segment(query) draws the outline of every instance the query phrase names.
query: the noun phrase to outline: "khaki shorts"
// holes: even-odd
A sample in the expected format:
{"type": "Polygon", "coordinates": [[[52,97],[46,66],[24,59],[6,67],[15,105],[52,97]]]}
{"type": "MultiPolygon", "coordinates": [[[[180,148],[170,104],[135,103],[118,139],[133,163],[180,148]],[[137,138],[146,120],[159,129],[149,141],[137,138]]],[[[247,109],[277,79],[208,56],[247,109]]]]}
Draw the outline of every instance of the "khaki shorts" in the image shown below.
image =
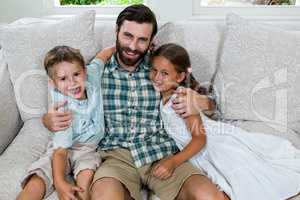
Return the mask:
{"type": "Polygon", "coordinates": [[[96,171],[92,185],[98,180],[105,177],[110,177],[114,178],[118,180],[127,188],[130,193],[131,197],[137,200],[142,200],[141,189],[143,185],[147,186],[150,189],[162,200],[168,200],[175,199],[179,192],[184,182],[192,175],[196,174],[205,175],[200,169],[196,168],[188,162],[183,163],[183,164],[176,168],[172,176],[168,179],[163,181],[151,175],[151,171],[155,163],[146,165],[140,168],[136,168],[134,164],[133,160],[129,151],[125,149],[115,149],[117,150],[105,151],[98,151],[101,157],[104,161],[101,165],[96,171]]]}
{"type": "MultiPolygon", "coordinates": [[[[71,174],[73,172],[75,179],[80,171],[87,169],[96,170],[99,166],[101,162],[101,159],[99,155],[96,151],[97,146],[82,145],[79,145],[68,148],[68,160],[67,165],[65,171],[66,176],[71,174]]],[[[46,186],[45,198],[51,194],[54,190],[53,178],[52,171],[52,157],[54,150],[50,141],[46,153],[42,155],[39,159],[31,164],[26,174],[21,183],[22,188],[24,188],[28,181],[31,176],[35,174],[42,178],[46,186]]]]}

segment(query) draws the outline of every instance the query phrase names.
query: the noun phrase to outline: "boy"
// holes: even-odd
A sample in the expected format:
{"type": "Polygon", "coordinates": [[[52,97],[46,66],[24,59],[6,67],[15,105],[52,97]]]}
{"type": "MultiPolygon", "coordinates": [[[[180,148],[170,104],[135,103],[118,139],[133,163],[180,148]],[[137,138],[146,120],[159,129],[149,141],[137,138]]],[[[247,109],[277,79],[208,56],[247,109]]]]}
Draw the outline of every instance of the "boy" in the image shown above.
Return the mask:
{"type": "Polygon", "coordinates": [[[93,178],[94,173],[101,161],[100,155],[95,152],[98,144],[104,133],[104,126],[103,109],[101,91],[101,76],[105,61],[110,58],[113,52],[113,48],[108,48],[107,50],[97,54],[95,59],[86,68],[84,60],[79,50],[66,46],[56,46],[47,53],[44,62],[45,69],[49,78],[49,84],[51,87],[51,96],[54,103],[61,102],[65,102],[65,107],[73,112],[72,126],[64,131],[57,132],[49,143],[47,151],[40,159],[36,161],[30,166],[27,174],[22,183],[23,190],[18,196],[17,200],[28,199],[42,199],[49,196],[56,187],[59,199],[89,199],[89,187],[93,178]],[[65,176],[71,172],[73,172],[76,182],[76,186],[66,181],[65,176]]]}

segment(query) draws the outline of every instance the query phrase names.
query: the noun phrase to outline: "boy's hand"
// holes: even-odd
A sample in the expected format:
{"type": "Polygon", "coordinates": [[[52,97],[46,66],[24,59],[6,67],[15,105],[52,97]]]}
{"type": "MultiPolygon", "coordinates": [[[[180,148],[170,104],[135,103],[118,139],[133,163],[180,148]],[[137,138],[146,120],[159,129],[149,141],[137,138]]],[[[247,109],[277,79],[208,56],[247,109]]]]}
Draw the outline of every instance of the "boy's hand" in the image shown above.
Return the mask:
{"type": "Polygon", "coordinates": [[[116,49],[114,46],[112,47],[105,48],[96,54],[96,58],[101,59],[105,64],[109,58],[110,59],[112,55],[113,55],[116,50],[116,49]]]}
{"type": "Polygon", "coordinates": [[[171,156],[170,158],[164,159],[160,161],[159,162],[154,168],[152,174],[154,176],[162,180],[165,180],[171,177],[176,167],[175,163],[173,161],[171,156]]]}
{"type": "Polygon", "coordinates": [[[59,111],[61,107],[62,108],[68,103],[65,101],[66,102],[61,102],[55,105],[54,106],[52,109],[50,109],[48,113],[44,114],[42,118],[42,122],[46,128],[50,131],[55,132],[65,130],[71,125],[72,117],[72,115],[70,111],[64,111],[66,112],[59,111]]]}
{"type": "Polygon", "coordinates": [[[55,185],[59,199],[62,200],[80,200],[76,197],[75,193],[78,192],[83,192],[83,189],[79,187],[73,185],[65,181],[62,181],[62,182],[55,184],[55,185]]]}

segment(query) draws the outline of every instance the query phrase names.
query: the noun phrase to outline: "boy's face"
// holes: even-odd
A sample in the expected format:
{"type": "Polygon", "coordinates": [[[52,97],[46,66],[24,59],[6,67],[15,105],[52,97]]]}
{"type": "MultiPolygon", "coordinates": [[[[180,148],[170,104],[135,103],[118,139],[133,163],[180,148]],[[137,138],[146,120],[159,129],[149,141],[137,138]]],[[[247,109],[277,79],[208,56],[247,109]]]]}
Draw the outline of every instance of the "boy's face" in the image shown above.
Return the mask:
{"type": "Polygon", "coordinates": [[[53,75],[51,80],[50,81],[60,92],[67,96],[69,96],[79,100],[86,99],[85,87],[86,75],[86,70],[84,66],[80,66],[78,62],[69,63],[71,62],[66,62],[64,61],[53,66],[53,75]]]}

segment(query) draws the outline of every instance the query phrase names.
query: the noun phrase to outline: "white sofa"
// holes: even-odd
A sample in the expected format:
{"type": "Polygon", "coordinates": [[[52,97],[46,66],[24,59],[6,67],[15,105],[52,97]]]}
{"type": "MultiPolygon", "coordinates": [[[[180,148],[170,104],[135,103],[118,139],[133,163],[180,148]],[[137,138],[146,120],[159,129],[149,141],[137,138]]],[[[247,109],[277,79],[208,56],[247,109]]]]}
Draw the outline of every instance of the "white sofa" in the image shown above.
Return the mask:
{"type": "MultiPolygon", "coordinates": [[[[213,82],[217,96],[217,102],[222,115],[222,119],[251,131],[280,135],[288,139],[300,149],[300,124],[297,120],[299,113],[300,105],[298,99],[294,97],[299,88],[296,78],[300,79],[300,74],[294,67],[300,67],[298,56],[300,51],[300,28],[300,21],[267,21],[258,26],[254,21],[250,23],[236,16],[229,16],[226,25],[224,20],[196,21],[185,21],[169,23],[161,28],[158,34],[157,43],[176,42],[187,48],[191,56],[193,72],[198,80],[207,86],[213,82]],[[277,87],[278,77],[283,86],[277,87]],[[284,56],[283,46],[289,52],[284,56]],[[252,54],[246,55],[247,51],[252,54]],[[251,90],[249,95],[249,86],[251,90]],[[291,44],[292,40],[295,44],[291,44]]],[[[42,112],[28,114],[20,104],[20,93],[33,99],[45,94],[34,91],[20,90],[17,77],[20,69],[12,67],[10,63],[17,65],[26,64],[27,60],[22,63],[18,63],[18,58],[22,62],[22,54],[17,54],[15,63],[11,61],[12,57],[3,57],[1,51],[0,62],[0,185],[0,200],[14,200],[20,189],[20,181],[28,165],[42,154],[46,147],[49,132],[41,125],[40,117],[42,112]]],[[[96,47],[86,54],[91,55],[103,47],[114,44],[114,21],[96,21],[94,30],[96,47]]],[[[34,26],[41,23],[55,23],[53,22],[42,22],[38,19],[20,19],[15,26],[34,26]]],[[[5,42],[0,27],[0,44],[5,52],[5,42]]],[[[44,83],[39,79],[34,82],[35,86],[44,83]]],[[[57,199],[56,193],[46,199],[57,199]]],[[[10,51],[15,47],[7,47],[10,51]]],[[[39,103],[34,102],[29,105],[35,105],[39,103]]],[[[300,196],[292,199],[300,200],[300,196]]]]}

